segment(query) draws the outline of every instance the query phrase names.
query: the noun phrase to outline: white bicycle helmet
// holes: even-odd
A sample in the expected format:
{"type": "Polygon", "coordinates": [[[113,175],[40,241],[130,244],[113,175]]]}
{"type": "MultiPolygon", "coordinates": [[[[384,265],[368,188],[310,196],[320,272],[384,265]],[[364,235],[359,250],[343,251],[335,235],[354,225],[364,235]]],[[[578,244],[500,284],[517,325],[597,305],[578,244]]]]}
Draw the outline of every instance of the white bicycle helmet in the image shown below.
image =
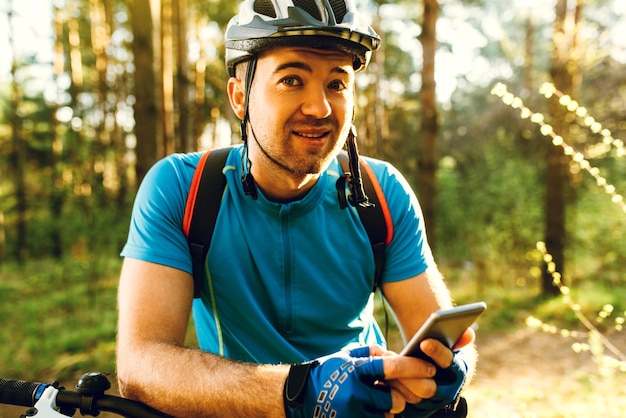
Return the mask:
{"type": "Polygon", "coordinates": [[[357,10],[353,0],[243,0],[239,6],[239,13],[230,20],[225,33],[226,65],[230,76],[234,76],[236,65],[262,51],[276,46],[304,46],[323,49],[338,49],[348,53],[354,57],[353,64],[355,71],[363,70],[369,62],[372,52],[380,47],[380,38],[374,30],[365,23],[357,10]]]}

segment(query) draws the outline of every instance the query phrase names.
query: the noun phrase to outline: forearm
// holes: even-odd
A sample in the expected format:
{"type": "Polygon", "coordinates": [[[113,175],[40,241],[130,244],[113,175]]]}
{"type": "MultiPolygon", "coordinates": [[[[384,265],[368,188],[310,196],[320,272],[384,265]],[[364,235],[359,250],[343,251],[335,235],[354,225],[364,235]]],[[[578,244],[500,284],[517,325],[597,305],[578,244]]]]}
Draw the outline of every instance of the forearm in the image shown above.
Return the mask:
{"type": "Polygon", "coordinates": [[[282,390],[288,370],[288,366],[259,365],[239,363],[195,349],[180,347],[165,343],[142,344],[141,350],[118,350],[118,377],[120,389],[123,396],[144,402],[168,414],[179,417],[284,417],[282,390]]]}

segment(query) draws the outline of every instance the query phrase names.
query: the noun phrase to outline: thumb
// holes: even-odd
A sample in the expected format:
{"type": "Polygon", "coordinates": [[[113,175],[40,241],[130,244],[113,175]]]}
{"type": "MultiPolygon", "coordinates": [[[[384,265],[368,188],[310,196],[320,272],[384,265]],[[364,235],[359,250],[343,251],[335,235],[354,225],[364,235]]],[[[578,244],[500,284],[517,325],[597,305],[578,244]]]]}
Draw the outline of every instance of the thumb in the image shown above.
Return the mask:
{"type": "Polygon", "coordinates": [[[452,348],[453,351],[458,350],[474,342],[475,338],[475,331],[471,327],[466,329],[464,333],[454,345],[452,348]]]}

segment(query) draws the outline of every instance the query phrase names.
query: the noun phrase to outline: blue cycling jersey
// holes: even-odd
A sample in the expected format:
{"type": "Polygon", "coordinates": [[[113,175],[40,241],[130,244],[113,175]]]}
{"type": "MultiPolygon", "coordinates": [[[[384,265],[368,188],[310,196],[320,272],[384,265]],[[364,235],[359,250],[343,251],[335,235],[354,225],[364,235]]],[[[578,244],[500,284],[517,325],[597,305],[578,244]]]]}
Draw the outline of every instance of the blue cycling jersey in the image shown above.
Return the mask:
{"type": "MultiPolygon", "coordinates": [[[[353,345],[385,343],[373,316],[373,300],[371,292],[374,274],[374,262],[368,236],[354,207],[340,209],[335,184],[339,176],[339,162],[334,161],[303,199],[287,203],[271,202],[260,192],[256,201],[245,195],[241,183],[241,146],[229,154],[224,170],[227,182],[205,266],[206,279],[199,299],[194,300],[193,313],[199,344],[202,349],[234,359],[262,363],[295,363],[319,357],[353,345]]],[[[154,165],[144,179],[138,192],[133,210],[128,240],[122,252],[123,256],[165,265],[192,273],[192,263],[182,225],[186,201],[194,171],[202,153],[172,154],[154,165]]],[[[421,210],[414,194],[401,174],[386,162],[366,158],[378,178],[388,203],[394,225],[394,237],[386,252],[383,282],[404,280],[423,272],[434,263],[425,235],[421,210]]]]}

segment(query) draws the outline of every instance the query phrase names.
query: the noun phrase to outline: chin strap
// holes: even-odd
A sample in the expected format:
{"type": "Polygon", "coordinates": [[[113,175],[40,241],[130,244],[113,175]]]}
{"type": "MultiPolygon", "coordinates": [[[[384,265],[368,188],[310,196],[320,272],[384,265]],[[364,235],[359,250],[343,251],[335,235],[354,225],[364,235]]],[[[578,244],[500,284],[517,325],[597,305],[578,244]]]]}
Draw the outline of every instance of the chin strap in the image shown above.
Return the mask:
{"type": "Polygon", "coordinates": [[[349,160],[349,171],[341,175],[337,181],[336,184],[340,206],[343,209],[347,208],[348,202],[353,206],[358,206],[367,207],[372,206],[364,190],[361,178],[361,171],[359,163],[359,158],[356,140],[356,129],[353,124],[350,129],[346,143],[349,160]],[[350,191],[350,195],[346,198],[345,186],[347,181],[350,191]]]}
{"type": "Polygon", "coordinates": [[[258,193],[256,184],[250,171],[252,164],[248,157],[248,143],[247,126],[249,118],[249,96],[257,62],[256,56],[254,56],[248,61],[248,65],[246,73],[244,99],[244,117],[240,123],[241,135],[244,145],[244,149],[242,155],[242,172],[243,174],[241,180],[245,194],[251,196],[254,201],[258,198],[258,193]]]}

